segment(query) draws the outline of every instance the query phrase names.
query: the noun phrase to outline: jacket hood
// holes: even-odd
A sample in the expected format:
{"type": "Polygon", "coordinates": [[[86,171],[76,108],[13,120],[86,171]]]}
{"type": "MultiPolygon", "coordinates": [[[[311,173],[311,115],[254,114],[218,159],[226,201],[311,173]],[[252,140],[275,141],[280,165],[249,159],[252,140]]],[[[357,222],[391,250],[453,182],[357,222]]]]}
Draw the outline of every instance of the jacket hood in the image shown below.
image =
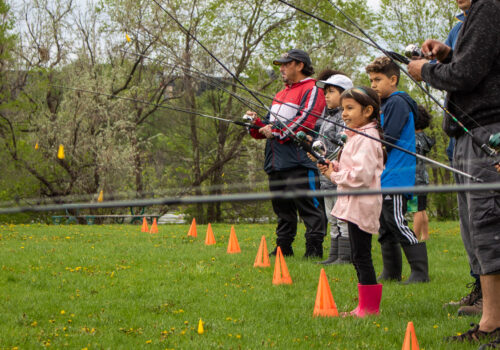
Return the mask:
{"type": "Polygon", "coordinates": [[[397,91],[392,94],[389,96],[393,96],[396,95],[403,99],[408,103],[412,110],[413,114],[414,121],[416,121],[418,118],[418,108],[417,104],[406,92],[402,91],[397,91]]]}
{"type": "Polygon", "coordinates": [[[464,22],[466,15],[467,17],[468,10],[466,11],[464,11],[456,15],[455,17],[458,21],[463,22],[464,22]]]}

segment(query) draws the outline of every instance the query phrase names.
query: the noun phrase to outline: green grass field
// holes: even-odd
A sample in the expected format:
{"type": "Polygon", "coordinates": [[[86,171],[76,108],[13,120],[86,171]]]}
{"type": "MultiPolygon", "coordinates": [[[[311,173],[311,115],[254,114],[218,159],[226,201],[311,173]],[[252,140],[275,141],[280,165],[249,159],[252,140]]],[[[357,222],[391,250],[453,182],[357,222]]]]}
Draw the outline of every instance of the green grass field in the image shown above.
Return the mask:
{"type": "MultiPolygon", "coordinates": [[[[0,308],[0,349],[30,349],[44,347],[82,349],[257,349],[261,348],[296,349],[401,349],[408,321],[413,321],[421,349],[477,349],[477,345],[451,344],[444,342],[443,337],[466,331],[470,322],[477,322],[478,318],[457,317],[455,308],[442,308],[445,302],[458,299],[469,292],[464,285],[471,280],[457,222],[431,222],[431,240],[428,243],[431,283],[415,285],[384,284],[380,316],[361,319],[349,318],[316,318],[312,317],[321,266],[302,258],[304,249],[303,225],[294,245],[296,256],[285,259],[294,284],[276,286],[272,284],[274,258],[269,269],[254,268],[253,264],[262,234],[267,237],[268,249],[274,245],[274,225],[235,225],[236,232],[242,252],[238,254],[226,254],[230,225],[212,225],[217,242],[216,246],[204,246],[206,226],[198,225],[198,238],[187,237],[188,225],[159,226],[159,234],[153,235],[140,232],[140,226],[119,225],[91,226],[0,225],[0,308]],[[204,321],[204,334],[197,333],[199,319],[204,321]]],[[[325,267],[338,311],[348,311],[356,307],[357,281],[353,265],[325,267]]],[[[381,271],[380,247],[374,238],[373,256],[377,273],[381,271]]],[[[405,260],[403,274],[408,277],[409,268],[405,260]]],[[[328,237],[324,244],[327,255],[328,237]]]]}

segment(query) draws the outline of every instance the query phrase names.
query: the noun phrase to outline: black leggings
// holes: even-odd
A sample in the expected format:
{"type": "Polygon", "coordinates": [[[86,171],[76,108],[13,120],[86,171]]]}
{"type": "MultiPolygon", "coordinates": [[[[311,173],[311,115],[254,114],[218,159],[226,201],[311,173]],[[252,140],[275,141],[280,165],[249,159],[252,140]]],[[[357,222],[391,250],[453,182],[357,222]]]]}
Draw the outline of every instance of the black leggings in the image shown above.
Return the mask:
{"type": "Polygon", "coordinates": [[[348,222],[348,229],[351,248],[351,258],[357,273],[358,281],[361,285],[372,285],[377,284],[376,276],[371,256],[372,238],[372,234],[363,231],[355,224],[348,222]]]}

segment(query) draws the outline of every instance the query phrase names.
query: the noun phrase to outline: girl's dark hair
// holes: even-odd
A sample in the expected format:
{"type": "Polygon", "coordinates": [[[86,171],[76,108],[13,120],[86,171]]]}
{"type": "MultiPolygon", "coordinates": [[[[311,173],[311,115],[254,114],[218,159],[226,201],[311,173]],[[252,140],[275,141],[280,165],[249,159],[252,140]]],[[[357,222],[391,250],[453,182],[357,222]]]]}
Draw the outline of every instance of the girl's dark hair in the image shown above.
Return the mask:
{"type": "MultiPolygon", "coordinates": [[[[323,70],[318,74],[318,75],[316,79],[318,80],[322,80],[324,81],[331,77],[331,76],[339,74],[341,75],[348,76],[348,75],[341,71],[336,70],[328,68],[323,70]]],[[[345,90],[342,88],[338,86],[333,86],[334,88],[338,90],[341,95],[345,90]]]]}
{"type": "Polygon", "coordinates": [[[328,68],[323,70],[318,74],[317,79],[318,80],[326,80],[332,76],[338,74],[347,76],[346,74],[340,71],[328,68]]]}
{"type": "Polygon", "coordinates": [[[428,112],[424,106],[420,105],[418,105],[418,114],[417,118],[414,119],[415,129],[418,130],[422,130],[428,127],[429,127],[430,123],[432,119],[432,115],[428,112]]]}
{"type": "MultiPolygon", "coordinates": [[[[381,103],[380,98],[376,91],[368,87],[363,86],[361,87],[355,87],[345,91],[342,93],[340,98],[341,104],[344,99],[349,98],[353,99],[363,107],[371,106],[373,107],[373,111],[369,119],[375,122],[379,134],[379,138],[384,141],[384,133],[381,125],[380,110],[381,103]]],[[[387,156],[385,146],[383,145],[384,161],[384,165],[388,157],[387,156]]]]}

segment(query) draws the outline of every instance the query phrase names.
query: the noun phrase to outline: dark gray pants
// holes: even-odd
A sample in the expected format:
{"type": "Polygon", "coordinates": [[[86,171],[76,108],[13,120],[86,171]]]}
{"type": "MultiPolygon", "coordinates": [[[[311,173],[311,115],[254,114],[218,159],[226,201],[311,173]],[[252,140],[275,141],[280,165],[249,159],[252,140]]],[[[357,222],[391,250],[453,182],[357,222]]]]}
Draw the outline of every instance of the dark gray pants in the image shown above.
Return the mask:
{"type": "MultiPolygon", "coordinates": [[[[273,199],[272,202],[273,209],[278,218],[278,224],[276,230],[277,239],[276,243],[280,246],[290,246],[294,240],[297,232],[297,211],[303,220],[306,227],[305,237],[307,243],[315,243],[321,246],[326,232],[326,219],[323,198],[295,198],[293,199],[273,199]]],[[[269,173],[270,191],[281,191],[308,190],[319,189],[319,177],[317,171],[302,167],[282,171],[269,173]]]]}
{"type": "MultiPolygon", "coordinates": [[[[461,232],[462,238],[468,257],[471,268],[473,273],[483,275],[500,271],[500,194],[490,191],[472,192],[458,193],[458,200],[461,232]]],[[[489,157],[475,144],[470,136],[464,135],[457,138],[454,153],[453,164],[457,169],[480,178],[485,182],[500,182],[500,175],[491,164],[493,160],[489,157]]],[[[470,130],[479,141],[487,143],[490,134],[500,132],[500,122],[470,130]]],[[[465,185],[474,183],[469,179],[457,174],[456,178],[457,184],[465,185]]]]}

